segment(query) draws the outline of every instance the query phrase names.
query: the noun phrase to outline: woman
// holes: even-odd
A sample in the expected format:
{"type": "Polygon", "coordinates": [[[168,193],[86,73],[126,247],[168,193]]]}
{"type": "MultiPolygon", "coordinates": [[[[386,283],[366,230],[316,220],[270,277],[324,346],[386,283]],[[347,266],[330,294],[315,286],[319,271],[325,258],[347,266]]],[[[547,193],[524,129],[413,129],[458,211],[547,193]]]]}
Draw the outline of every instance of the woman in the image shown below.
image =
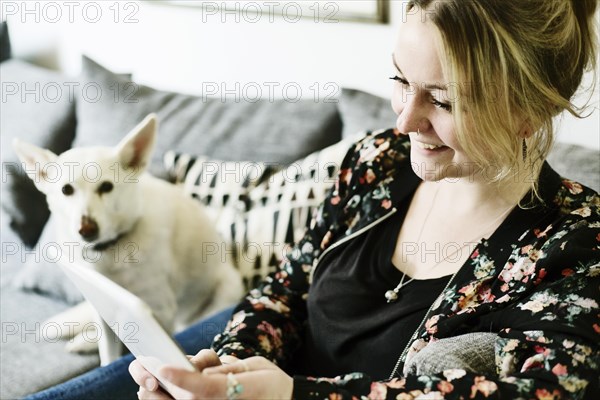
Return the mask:
{"type": "MultiPolygon", "coordinates": [[[[398,116],[395,129],[369,136],[357,143],[344,160],[338,181],[307,232],[278,272],[272,275],[237,308],[225,332],[217,336],[210,351],[199,354],[203,371],[193,373],[165,368],[163,376],[181,389],[174,396],[249,398],[400,398],[425,397],[577,398],[598,395],[600,320],[599,315],[600,238],[599,199],[596,192],[561,178],[544,162],[552,142],[552,118],[564,109],[577,113],[569,101],[580,83],[584,68],[595,61],[595,39],[592,22],[596,1],[443,1],[411,0],[393,55],[396,72],[392,105],[398,116]],[[473,344],[485,353],[479,365],[466,355],[473,344]],[[337,378],[290,377],[282,368],[296,373],[337,378]],[[431,362],[443,352],[455,363],[431,362]],[[218,356],[231,358],[226,365],[218,356]]],[[[140,398],[152,397],[156,382],[143,386],[148,374],[135,361],[129,369],[140,388],[140,398]]]]}
{"type": "MultiPolygon", "coordinates": [[[[393,54],[395,90],[391,104],[398,116],[395,128],[369,135],[352,147],[343,162],[338,179],[307,232],[276,273],[271,275],[236,308],[224,332],[216,336],[211,350],[201,350],[193,359],[199,373],[164,367],[160,375],[176,386],[171,393],[177,398],[378,398],[592,398],[598,394],[600,319],[600,218],[598,193],[558,176],[544,160],[552,144],[552,118],[565,109],[578,115],[570,101],[587,66],[594,66],[596,47],[593,18],[597,0],[462,1],[411,0],[393,54]]],[[[138,398],[169,398],[136,360],[128,368],[139,386],[138,398]]]]}

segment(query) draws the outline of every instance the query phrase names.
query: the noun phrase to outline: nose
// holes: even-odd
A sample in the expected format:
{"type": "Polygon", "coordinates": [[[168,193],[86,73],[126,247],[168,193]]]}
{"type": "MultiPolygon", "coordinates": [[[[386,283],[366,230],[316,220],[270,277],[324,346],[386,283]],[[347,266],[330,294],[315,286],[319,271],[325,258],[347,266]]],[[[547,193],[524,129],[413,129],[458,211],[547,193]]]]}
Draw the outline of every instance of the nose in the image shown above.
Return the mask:
{"type": "Polygon", "coordinates": [[[423,106],[419,104],[419,100],[417,95],[412,95],[406,96],[405,94],[404,98],[396,98],[392,101],[395,103],[393,107],[398,116],[396,122],[396,128],[402,133],[407,134],[410,132],[417,132],[417,130],[424,132],[429,129],[429,124],[428,119],[424,112],[423,106]]]}
{"type": "Polygon", "coordinates": [[[92,218],[88,216],[83,216],[81,219],[81,223],[79,233],[85,241],[91,241],[97,238],[99,229],[97,222],[92,218]]]}

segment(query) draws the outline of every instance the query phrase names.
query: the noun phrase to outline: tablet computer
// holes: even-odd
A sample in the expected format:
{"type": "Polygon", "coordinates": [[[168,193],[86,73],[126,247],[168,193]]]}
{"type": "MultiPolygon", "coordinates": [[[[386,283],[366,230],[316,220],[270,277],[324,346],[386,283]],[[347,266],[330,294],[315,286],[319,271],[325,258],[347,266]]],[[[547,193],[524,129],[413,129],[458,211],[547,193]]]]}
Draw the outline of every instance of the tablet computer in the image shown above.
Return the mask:
{"type": "Polygon", "coordinates": [[[161,381],[157,376],[158,370],[165,365],[170,365],[191,371],[196,370],[181,348],[160,324],[154,316],[149,306],[141,299],[103,275],[89,268],[71,264],[61,266],[66,275],[70,278],[81,292],[87,301],[91,303],[103,320],[147,370],[157,378],[162,386],[168,391],[169,384],[161,381]]]}

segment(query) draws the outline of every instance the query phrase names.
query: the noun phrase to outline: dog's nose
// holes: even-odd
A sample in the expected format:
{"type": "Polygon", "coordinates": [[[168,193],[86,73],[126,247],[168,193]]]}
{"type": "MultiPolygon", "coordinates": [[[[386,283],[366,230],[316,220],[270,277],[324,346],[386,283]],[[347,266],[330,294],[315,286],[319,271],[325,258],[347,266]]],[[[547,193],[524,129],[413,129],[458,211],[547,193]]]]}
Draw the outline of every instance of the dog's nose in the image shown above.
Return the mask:
{"type": "Polygon", "coordinates": [[[83,239],[87,241],[91,241],[97,238],[99,229],[97,224],[95,220],[91,217],[83,216],[81,220],[81,225],[79,230],[79,234],[81,235],[83,239]]]}

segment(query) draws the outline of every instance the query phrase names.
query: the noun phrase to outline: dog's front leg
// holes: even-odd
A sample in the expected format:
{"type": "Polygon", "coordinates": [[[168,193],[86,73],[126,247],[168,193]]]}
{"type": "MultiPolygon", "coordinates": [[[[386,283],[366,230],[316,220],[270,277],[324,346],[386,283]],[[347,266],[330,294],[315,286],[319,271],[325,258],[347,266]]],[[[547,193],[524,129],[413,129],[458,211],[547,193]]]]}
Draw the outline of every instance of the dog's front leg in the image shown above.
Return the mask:
{"type": "MultiPolygon", "coordinates": [[[[98,346],[101,366],[105,366],[121,357],[123,349],[121,341],[105,321],[96,312],[96,322],[100,329],[100,332],[98,346]]],[[[117,325],[116,329],[119,329],[117,325]]]]}

